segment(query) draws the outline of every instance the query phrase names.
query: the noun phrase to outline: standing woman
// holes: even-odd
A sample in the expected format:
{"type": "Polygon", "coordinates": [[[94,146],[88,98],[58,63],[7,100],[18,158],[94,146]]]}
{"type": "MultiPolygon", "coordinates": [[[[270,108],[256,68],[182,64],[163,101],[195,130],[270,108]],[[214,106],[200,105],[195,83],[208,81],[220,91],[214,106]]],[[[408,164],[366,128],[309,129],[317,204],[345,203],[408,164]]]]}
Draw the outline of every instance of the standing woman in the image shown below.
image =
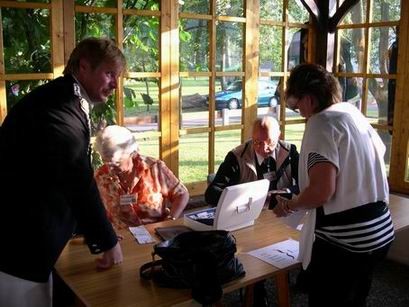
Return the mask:
{"type": "Polygon", "coordinates": [[[307,121],[302,143],[299,164],[299,177],[300,193],[297,198],[289,200],[278,197],[278,204],[274,210],[275,214],[281,218],[301,209],[307,209],[307,217],[304,223],[300,240],[300,259],[305,270],[308,266],[309,286],[309,306],[365,306],[371,283],[374,268],[385,256],[394,237],[393,225],[387,204],[389,196],[388,185],[383,157],[386,148],[378,135],[358,109],[351,104],[341,102],[341,91],[338,81],[322,67],[314,64],[301,64],[293,69],[287,82],[286,99],[288,107],[299,112],[307,121]]]}

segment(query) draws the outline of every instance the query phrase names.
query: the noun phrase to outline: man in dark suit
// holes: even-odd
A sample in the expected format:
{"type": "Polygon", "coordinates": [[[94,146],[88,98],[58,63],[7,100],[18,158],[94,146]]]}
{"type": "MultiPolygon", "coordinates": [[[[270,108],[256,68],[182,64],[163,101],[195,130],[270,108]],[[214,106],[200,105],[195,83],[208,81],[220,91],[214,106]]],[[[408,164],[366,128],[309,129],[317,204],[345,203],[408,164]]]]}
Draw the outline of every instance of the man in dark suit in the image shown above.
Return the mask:
{"type": "Polygon", "coordinates": [[[0,193],[1,197],[0,240],[2,248],[0,255],[0,306],[51,306],[52,273],[54,265],[67,242],[72,236],[76,224],[80,227],[90,250],[94,254],[103,252],[103,256],[97,262],[98,268],[108,268],[115,264],[122,262],[122,252],[115,234],[107,217],[94,179],[90,158],[90,134],[89,103],[105,103],[117,85],[117,79],[126,65],[124,55],[110,39],[89,38],[80,42],[72,52],[63,76],[37,88],[27,95],[11,109],[4,121],[0,131],[0,159],[2,163],[0,181],[0,193]]]}

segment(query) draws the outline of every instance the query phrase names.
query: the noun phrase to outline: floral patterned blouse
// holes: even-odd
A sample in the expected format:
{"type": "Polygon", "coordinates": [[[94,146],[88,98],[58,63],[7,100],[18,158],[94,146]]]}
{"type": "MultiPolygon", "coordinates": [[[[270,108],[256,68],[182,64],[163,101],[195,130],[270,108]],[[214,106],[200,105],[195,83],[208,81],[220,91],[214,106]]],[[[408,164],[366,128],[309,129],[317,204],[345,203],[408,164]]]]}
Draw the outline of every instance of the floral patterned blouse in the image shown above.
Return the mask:
{"type": "Polygon", "coordinates": [[[131,190],[127,191],[117,175],[113,175],[110,171],[108,166],[104,165],[95,171],[95,177],[108,217],[115,228],[119,229],[131,226],[138,226],[142,220],[142,224],[151,223],[163,220],[169,213],[168,207],[172,204],[174,198],[181,194],[187,193],[187,189],[175,176],[163,161],[158,160],[151,157],[137,155],[132,159],[136,176],[140,178],[131,190]],[[121,196],[130,195],[136,201],[129,205],[120,205],[121,196]]]}

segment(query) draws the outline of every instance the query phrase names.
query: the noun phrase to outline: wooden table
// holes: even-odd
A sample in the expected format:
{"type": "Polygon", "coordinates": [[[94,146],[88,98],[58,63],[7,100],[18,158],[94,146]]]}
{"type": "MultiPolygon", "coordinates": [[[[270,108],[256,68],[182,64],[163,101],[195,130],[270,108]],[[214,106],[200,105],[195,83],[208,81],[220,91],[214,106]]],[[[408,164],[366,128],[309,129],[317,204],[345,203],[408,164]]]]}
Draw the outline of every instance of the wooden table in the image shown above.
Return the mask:
{"type": "Polygon", "coordinates": [[[393,194],[391,194],[390,197],[390,202],[389,206],[391,213],[394,226],[395,230],[395,232],[398,232],[406,229],[409,228],[409,196],[401,196],[393,194]]]}
{"type": "MultiPolygon", "coordinates": [[[[151,255],[153,244],[139,245],[128,231],[123,231],[124,239],[121,243],[125,261],[120,265],[116,266],[109,270],[98,272],[95,268],[95,256],[91,256],[86,245],[71,242],[65,248],[56,265],[56,269],[59,275],[77,297],[78,305],[95,306],[167,306],[178,305],[185,302],[191,302],[190,289],[177,289],[159,288],[150,281],[141,280],[139,276],[139,269],[141,265],[152,260],[151,255]]],[[[275,276],[278,284],[279,293],[278,297],[280,306],[289,306],[288,276],[287,272],[289,268],[285,269],[279,269],[245,253],[249,251],[291,238],[298,239],[298,232],[285,225],[275,217],[271,211],[263,211],[254,226],[246,228],[233,232],[237,241],[238,257],[244,266],[246,273],[245,277],[224,285],[223,289],[225,293],[252,285],[258,281],[275,276]]],[[[152,234],[155,227],[182,223],[182,220],[178,220],[148,225],[144,225],[152,234]]]]}
{"type": "MultiPolygon", "coordinates": [[[[90,255],[87,247],[83,244],[73,243],[67,245],[56,265],[57,272],[63,280],[71,289],[77,297],[79,305],[98,306],[164,306],[181,305],[185,302],[191,301],[190,290],[169,289],[156,287],[152,282],[140,280],[139,275],[139,268],[142,264],[151,261],[151,253],[153,249],[153,244],[139,245],[128,231],[123,231],[124,239],[121,243],[124,255],[124,263],[107,271],[97,272],[95,268],[95,256],[90,255]]],[[[268,278],[275,277],[277,282],[279,306],[289,306],[287,270],[291,268],[279,269],[245,253],[289,238],[298,239],[298,232],[285,225],[276,218],[271,211],[263,211],[260,217],[253,226],[233,232],[237,240],[238,256],[243,264],[247,275],[241,279],[226,284],[223,289],[225,293],[252,285],[258,281],[268,278]]],[[[390,195],[390,207],[396,232],[409,228],[409,198],[394,195],[390,195]]],[[[145,226],[152,234],[155,227],[179,224],[182,220],[146,225],[145,226]]]]}

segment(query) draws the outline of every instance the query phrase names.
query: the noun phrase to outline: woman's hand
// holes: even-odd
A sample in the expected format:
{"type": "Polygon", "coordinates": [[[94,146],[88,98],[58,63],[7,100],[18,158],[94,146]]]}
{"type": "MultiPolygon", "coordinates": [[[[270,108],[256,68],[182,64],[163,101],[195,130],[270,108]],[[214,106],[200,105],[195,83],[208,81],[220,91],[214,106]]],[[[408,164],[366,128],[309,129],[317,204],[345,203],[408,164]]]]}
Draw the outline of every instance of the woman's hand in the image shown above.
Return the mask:
{"type": "Polygon", "coordinates": [[[277,204],[273,210],[277,217],[285,217],[289,215],[290,214],[294,213],[294,210],[291,209],[289,205],[290,205],[291,200],[287,199],[278,195],[276,196],[277,204]]]}
{"type": "Polygon", "coordinates": [[[123,259],[122,249],[121,248],[119,242],[110,250],[104,252],[102,258],[98,258],[96,261],[97,269],[101,269],[103,270],[111,268],[114,265],[122,263],[123,259]]]}

